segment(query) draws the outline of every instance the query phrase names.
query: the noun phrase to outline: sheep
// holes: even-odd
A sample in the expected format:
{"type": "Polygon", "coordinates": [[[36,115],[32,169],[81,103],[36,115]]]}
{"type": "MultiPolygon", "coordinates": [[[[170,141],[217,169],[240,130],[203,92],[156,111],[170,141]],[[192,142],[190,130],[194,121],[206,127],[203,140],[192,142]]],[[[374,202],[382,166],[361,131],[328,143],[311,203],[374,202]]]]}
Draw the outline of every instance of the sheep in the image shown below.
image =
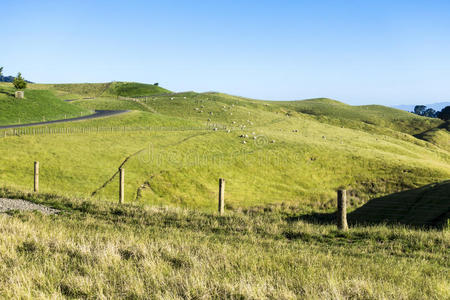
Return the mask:
{"type": "Polygon", "coordinates": [[[246,144],[247,142],[245,140],[241,143],[246,144]]]}
{"type": "Polygon", "coordinates": [[[275,140],[272,140],[271,143],[275,143],[275,140]]]}
{"type": "Polygon", "coordinates": [[[208,120],[206,121],[210,122],[212,120],[208,118],[208,120]]]}
{"type": "Polygon", "coordinates": [[[218,131],[218,128],[215,128],[212,130],[217,131],[218,131]]]}

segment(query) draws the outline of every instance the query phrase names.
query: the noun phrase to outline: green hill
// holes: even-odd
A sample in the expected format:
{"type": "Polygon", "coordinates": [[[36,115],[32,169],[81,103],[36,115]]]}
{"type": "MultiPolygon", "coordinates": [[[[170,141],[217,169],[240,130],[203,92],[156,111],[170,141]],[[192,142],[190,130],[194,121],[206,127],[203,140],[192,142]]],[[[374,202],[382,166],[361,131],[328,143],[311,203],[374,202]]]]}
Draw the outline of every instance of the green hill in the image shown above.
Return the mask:
{"type": "MultiPolygon", "coordinates": [[[[35,119],[48,110],[55,110],[55,117],[65,108],[85,112],[101,109],[131,110],[123,114],[101,118],[29,128],[23,131],[0,130],[0,198],[23,199],[61,209],[58,215],[44,215],[34,212],[12,211],[0,214],[0,269],[0,293],[6,298],[164,298],[310,299],[392,299],[449,299],[448,252],[450,231],[397,225],[445,225],[447,219],[450,170],[450,153],[441,143],[412,135],[441,130],[443,125],[438,121],[379,106],[355,107],[327,99],[287,102],[260,101],[217,93],[167,93],[152,86],[129,83],[68,85],[29,85],[24,102],[34,98],[49,107],[20,109],[35,119]],[[336,189],[344,187],[349,191],[350,226],[349,232],[337,231],[335,223],[336,189]],[[225,178],[225,215],[217,215],[218,178],[225,178]],[[125,204],[118,204],[118,167],[125,169],[125,204]],[[39,193],[32,192],[34,160],[40,162],[39,193]],[[332,212],[333,223],[310,222],[316,214],[330,217],[332,212]]],[[[21,103],[6,107],[5,120],[12,122],[21,103]]],[[[14,101],[6,92],[1,99],[14,101]]]]}
{"type": "Polygon", "coordinates": [[[446,122],[440,126],[426,131],[416,135],[414,136],[418,138],[429,142],[448,151],[450,151],[450,122],[446,122]]]}
{"type": "Polygon", "coordinates": [[[148,96],[158,94],[170,93],[170,91],[161,87],[155,85],[131,82],[110,82],[108,83],[103,83],[61,84],[39,84],[31,85],[30,88],[39,89],[46,89],[54,91],[57,95],[67,99],[76,98],[85,98],[116,96],[134,97],[137,96],[148,96]]]}
{"type": "Polygon", "coordinates": [[[416,189],[393,194],[384,197],[373,199],[350,214],[349,215],[349,221],[361,223],[378,223],[382,222],[391,223],[398,223],[422,226],[424,225],[442,227],[446,226],[450,217],[450,181],[445,181],[440,183],[432,184],[416,189]]]}
{"type": "Polygon", "coordinates": [[[283,102],[284,107],[290,111],[298,112],[313,115],[322,121],[355,129],[361,129],[377,131],[381,128],[386,128],[410,134],[417,134],[441,125],[443,121],[436,119],[418,116],[408,112],[393,108],[377,105],[352,106],[334,100],[323,98],[300,101],[283,102]]]}
{"type": "Polygon", "coordinates": [[[0,86],[0,126],[3,125],[20,124],[61,119],[74,117],[78,117],[81,115],[86,115],[91,113],[91,111],[71,104],[63,101],[54,95],[51,91],[45,90],[39,90],[27,89],[25,92],[25,99],[16,99],[14,96],[14,91],[11,84],[2,83],[0,86]]]}
{"type": "MultiPolygon", "coordinates": [[[[123,163],[127,171],[126,198],[128,202],[201,208],[212,211],[216,209],[217,179],[221,177],[227,178],[227,209],[235,209],[273,203],[286,203],[304,208],[326,210],[334,207],[335,189],[344,185],[353,191],[352,206],[357,206],[372,198],[448,179],[450,175],[450,153],[445,150],[402,131],[404,126],[391,125],[396,113],[398,118],[416,124],[415,130],[423,132],[440,121],[418,117],[398,110],[379,107],[357,108],[329,100],[313,100],[293,102],[271,102],[254,100],[216,93],[199,93],[155,94],[142,99],[124,100],[107,94],[112,92],[145,97],[149,89],[127,91],[129,84],[117,84],[120,88],[96,85],[84,89],[106,90],[101,97],[69,102],[83,110],[106,109],[128,109],[133,111],[124,115],[80,122],[47,126],[51,128],[86,128],[96,133],[9,137],[2,141],[5,146],[0,151],[3,169],[0,173],[0,183],[23,189],[32,187],[32,178],[28,174],[34,160],[39,160],[43,167],[42,189],[47,192],[89,197],[94,193],[97,199],[116,201],[117,189],[117,168],[123,163]],[[359,112],[359,116],[349,119],[353,111],[359,112]],[[364,122],[371,117],[378,125],[364,122]],[[306,104],[311,111],[301,110],[306,104]],[[110,129],[97,133],[97,128],[110,129]]],[[[53,86],[50,91],[57,94],[53,86]]]]}

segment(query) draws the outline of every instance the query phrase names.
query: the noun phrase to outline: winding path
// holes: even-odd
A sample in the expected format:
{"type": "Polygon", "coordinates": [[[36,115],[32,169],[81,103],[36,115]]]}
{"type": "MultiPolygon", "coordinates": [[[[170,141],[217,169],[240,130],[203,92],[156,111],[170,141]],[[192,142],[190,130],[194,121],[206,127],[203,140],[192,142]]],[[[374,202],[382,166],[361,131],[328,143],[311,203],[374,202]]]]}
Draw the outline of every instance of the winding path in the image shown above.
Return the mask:
{"type": "Polygon", "coordinates": [[[95,110],[95,113],[90,115],[84,116],[68,119],[57,120],[41,122],[24,124],[12,125],[0,126],[0,129],[7,129],[14,128],[27,127],[43,125],[59,123],[63,123],[76,121],[92,119],[110,116],[117,115],[129,112],[129,110],[95,110]]]}

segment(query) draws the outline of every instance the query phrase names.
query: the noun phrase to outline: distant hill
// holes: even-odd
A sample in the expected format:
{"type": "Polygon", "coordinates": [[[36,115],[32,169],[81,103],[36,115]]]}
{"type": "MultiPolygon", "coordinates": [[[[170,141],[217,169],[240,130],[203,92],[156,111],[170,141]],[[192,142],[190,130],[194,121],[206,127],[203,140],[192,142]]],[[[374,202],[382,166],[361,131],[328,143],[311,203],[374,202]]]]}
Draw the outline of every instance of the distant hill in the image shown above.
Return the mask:
{"type": "Polygon", "coordinates": [[[352,106],[335,100],[324,98],[319,98],[300,101],[282,101],[276,102],[285,107],[288,113],[294,112],[312,115],[319,119],[322,122],[331,123],[329,124],[355,129],[360,129],[373,132],[382,130],[384,127],[393,130],[410,134],[418,134],[424,131],[437,127],[444,122],[440,120],[424,117],[405,112],[397,109],[379,105],[374,105],[352,106]]]}
{"type": "Polygon", "coordinates": [[[421,226],[436,226],[441,227],[446,225],[450,215],[450,181],[446,181],[439,183],[431,184],[420,188],[392,194],[384,197],[373,199],[353,212],[349,214],[349,221],[361,223],[377,223],[381,222],[392,223],[397,223],[421,226]]]}
{"type": "MultiPolygon", "coordinates": [[[[11,76],[0,76],[0,82],[13,82],[13,81],[15,77],[11,76]]],[[[33,83],[33,82],[26,80],[27,83],[33,83]]]]}
{"type": "Polygon", "coordinates": [[[39,88],[54,90],[58,92],[60,96],[72,98],[85,97],[99,97],[103,96],[106,97],[117,96],[132,97],[156,95],[170,93],[170,91],[157,85],[132,82],[115,82],[101,83],[86,83],[52,84],[43,84],[39,85],[39,88]]]}
{"type": "MultiPolygon", "coordinates": [[[[429,108],[431,108],[437,111],[439,111],[446,107],[446,106],[450,106],[450,102],[441,102],[437,103],[427,104],[422,104],[429,108]]],[[[421,104],[407,104],[403,105],[396,105],[391,107],[411,112],[413,111],[415,106],[418,105],[423,105],[421,104]]]]}

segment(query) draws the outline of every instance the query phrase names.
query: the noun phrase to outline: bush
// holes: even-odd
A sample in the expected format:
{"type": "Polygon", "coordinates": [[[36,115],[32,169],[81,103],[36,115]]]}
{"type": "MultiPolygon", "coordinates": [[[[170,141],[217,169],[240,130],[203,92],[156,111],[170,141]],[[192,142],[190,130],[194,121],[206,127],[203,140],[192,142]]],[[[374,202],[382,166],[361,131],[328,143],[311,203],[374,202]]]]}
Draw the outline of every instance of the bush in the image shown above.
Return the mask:
{"type": "Polygon", "coordinates": [[[19,90],[25,89],[27,85],[26,81],[25,81],[20,72],[19,72],[16,78],[14,79],[13,84],[16,89],[19,90]]]}

